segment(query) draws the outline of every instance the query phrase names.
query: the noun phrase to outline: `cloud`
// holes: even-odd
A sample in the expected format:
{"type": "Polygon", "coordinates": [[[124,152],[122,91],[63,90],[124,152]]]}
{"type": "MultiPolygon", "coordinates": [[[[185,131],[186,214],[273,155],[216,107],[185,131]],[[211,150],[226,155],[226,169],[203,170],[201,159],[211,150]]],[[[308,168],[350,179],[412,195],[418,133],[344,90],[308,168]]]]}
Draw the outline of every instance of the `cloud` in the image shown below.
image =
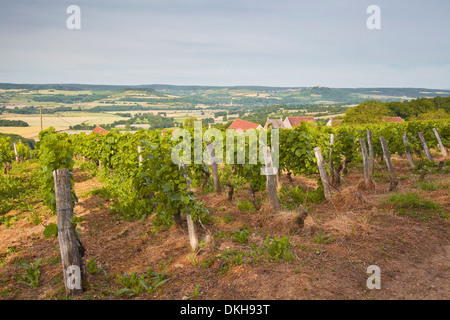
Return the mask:
{"type": "Polygon", "coordinates": [[[50,83],[61,82],[67,83],[132,84],[166,83],[177,84],[301,86],[320,85],[340,87],[405,86],[449,88],[450,43],[448,39],[450,5],[449,1],[376,1],[381,8],[382,30],[367,30],[366,25],[366,9],[372,2],[356,0],[303,0],[240,0],[220,1],[216,0],[100,1],[18,1],[0,4],[0,82],[50,83]],[[67,18],[66,9],[72,3],[81,7],[81,30],[67,30],[65,23],[67,18]]]}

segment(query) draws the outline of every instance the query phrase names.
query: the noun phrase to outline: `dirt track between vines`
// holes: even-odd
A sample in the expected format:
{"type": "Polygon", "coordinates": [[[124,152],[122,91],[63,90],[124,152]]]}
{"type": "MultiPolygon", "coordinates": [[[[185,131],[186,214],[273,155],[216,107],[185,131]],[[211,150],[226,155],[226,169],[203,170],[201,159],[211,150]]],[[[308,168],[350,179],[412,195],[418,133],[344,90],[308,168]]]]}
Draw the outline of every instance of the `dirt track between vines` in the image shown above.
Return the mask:
{"type": "MultiPolygon", "coordinates": [[[[248,191],[240,189],[230,204],[225,195],[207,194],[198,197],[210,210],[216,222],[199,229],[200,241],[209,233],[216,236],[220,229],[224,233],[247,226],[253,233],[246,246],[227,238],[214,237],[214,248],[203,248],[195,255],[191,252],[186,228],[173,227],[152,234],[151,230],[152,215],[140,221],[126,221],[114,218],[109,210],[110,202],[96,195],[82,195],[103,185],[96,178],[75,170],[75,189],[80,199],[75,208],[75,214],[86,219],[82,224],[81,238],[86,249],[85,260],[95,257],[98,264],[110,275],[145,271],[148,266],[157,271],[170,261],[166,276],[171,279],[152,295],[144,293],[130,299],[185,299],[192,295],[198,284],[200,293],[192,299],[427,299],[450,299],[450,219],[435,218],[429,221],[395,214],[391,206],[379,203],[388,197],[388,181],[377,182],[376,191],[362,191],[364,204],[355,198],[356,186],[363,176],[358,168],[353,168],[341,187],[341,194],[336,193],[332,201],[312,205],[303,229],[293,228],[297,213],[287,211],[273,215],[269,213],[265,195],[257,194],[264,203],[259,212],[240,212],[237,207],[237,199],[249,199],[248,191]],[[266,236],[283,236],[289,233],[295,259],[291,261],[274,261],[264,258],[251,262],[245,259],[243,264],[230,266],[228,273],[219,272],[223,265],[220,256],[207,267],[202,267],[203,262],[227,250],[236,249],[242,252],[251,252],[250,244],[262,248],[266,236]],[[381,290],[369,290],[366,285],[368,265],[378,265],[381,271],[381,290]],[[312,240],[319,235],[329,236],[335,241],[319,244],[312,240]]],[[[17,262],[23,259],[35,260],[43,257],[39,288],[31,289],[12,280],[0,282],[0,292],[6,289],[13,293],[1,296],[0,299],[53,299],[65,297],[61,274],[61,263],[49,263],[60,255],[56,239],[44,239],[42,233],[44,227],[31,225],[23,219],[11,227],[0,226],[0,252],[6,251],[8,247],[15,246],[20,250],[7,256],[5,265],[0,268],[0,279],[12,278],[18,271],[17,262]]],[[[443,206],[448,213],[450,206],[447,173],[434,174],[425,179],[447,183],[447,188],[434,191],[421,191],[416,186],[419,175],[413,173],[404,159],[396,159],[394,165],[401,179],[398,188],[401,193],[413,190],[443,206]]],[[[129,299],[115,297],[114,292],[120,289],[113,277],[106,280],[101,272],[89,277],[85,294],[71,299],[129,299]]],[[[313,184],[312,180],[302,177],[294,177],[294,184],[313,184]]],[[[44,224],[55,221],[55,217],[48,216],[44,224]]],[[[378,165],[376,172],[383,173],[387,171],[378,165]]]]}

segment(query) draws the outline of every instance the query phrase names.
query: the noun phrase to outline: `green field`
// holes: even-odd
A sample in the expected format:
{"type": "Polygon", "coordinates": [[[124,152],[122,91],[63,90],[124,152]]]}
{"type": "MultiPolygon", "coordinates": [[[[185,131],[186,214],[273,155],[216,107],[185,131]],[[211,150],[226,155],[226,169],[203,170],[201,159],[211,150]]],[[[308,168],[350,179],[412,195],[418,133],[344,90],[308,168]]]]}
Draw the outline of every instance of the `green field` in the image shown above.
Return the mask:
{"type": "Polygon", "coordinates": [[[42,85],[4,84],[0,83],[0,119],[22,120],[30,124],[28,128],[18,128],[8,127],[0,128],[0,132],[20,134],[32,138],[37,138],[40,127],[39,107],[43,107],[43,128],[52,126],[62,131],[77,125],[110,125],[117,121],[125,121],[130,118],[119,116],[124,113],[134,116],[140,114],[150,113],[156,116],[164,112],[164,117],[173,119],[175,123],[183,123],[187,117],[194,117],[198,119],[214,118],[214,122],[219,124],[238,117],[249,121],[265,123],[267,117],[277,117],[291,115],[313,115],[319,118],[341,115],[350,107],[369,99],[377,99],[385,102],[392,101],[407,101],[420,97],[429,98],[439,96],[445,97],[450,95],[450,90],[440,90],[413,88],[349,88],[343,89],[322,87],[288,88],[246,86],[238,87],[184,86],[161,85],[135,86],[69,85],[42,85]],[[222,112],[223,116],[213,117],[216,112],[222,112]],[[223,114],[229,119],[224,120],[223,114]]]}

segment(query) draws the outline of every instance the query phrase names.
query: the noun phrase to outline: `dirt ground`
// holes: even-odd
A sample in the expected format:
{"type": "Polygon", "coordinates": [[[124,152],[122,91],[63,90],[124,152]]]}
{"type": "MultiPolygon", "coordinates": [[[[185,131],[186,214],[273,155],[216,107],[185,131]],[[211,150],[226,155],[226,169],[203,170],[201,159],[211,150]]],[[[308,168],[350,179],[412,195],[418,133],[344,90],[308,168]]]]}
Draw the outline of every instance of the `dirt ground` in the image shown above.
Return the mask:
{"type": "MultiPolygon", "coordinates": [[[[35,226],[22,219],[11,228],[0,225],[0,254],[13,246],[18,249],[5,257],[5,264],[0,267],[0,293],[0,299],[202,299],[275,299],[279,300],[312,299],[450,299],[450,220],[440,218],[436,212],[428,221],[418,218],[397,215],[392,206],[383,202],[388,196],[389,180],[387,171],[381,164],[376,166],[376,190],[360,190],[362,202],[356,197],[358,182],[364,177],[360,168],[352,168],[331,200],[311,205],[303,228],[296,227],[295,221],[299,211],[285,211],[275,214],[270,214],[265,193],[256,195],[264,202],[258,212],[242,212],[237,207],[238,199],[249,199],[248,191],[244,189],[238,190],[234,199],[229,203],[226,193],[218,195],[212,193],[199,196],[199,200],[204,201],[214,217],[214,222],[199,228],[199,239],[203,240],[208,233],[214,235],[214,246],[203,247],[197,254],[191,252],[186,228],[175,227],[155,233],[151,232],[151,216],[139,221],[125,221],[115,218],[109,211],[109,202],[98,195],[88,195],[89,191],[103,186],[98,180],[87,173],[74,170],[75,188],[80,200],[75,208],[76,215],[83,218],[81,239],[86,250],[84,261],[95,257],[98,264],[110,275],[145,271],[147,267],[160,271],[170,261],[166,274],[170,280],[152,294],[142,293],[135,297],[115,297],[113,293],[120,288],[113,277],[107,278],[102,272],[89,276],[85,291],[81,296],[69,297],[65,296],[57,239],[43,239],[43,225],[35,226]],[[251,252],[251,246],[263,248],[265,237],[289,235],[294,257],[293,261],[274,261],[263,257],[253,262],[244,257],[244,263],[232,265],[226,273],[220,272],[224,265],[221,256],[225,251],[234,249],[244,252],[251,252]],[[39,288],[33,289],[9,279],[18,271],[18,263],[26,259],[33,261],[43,258],[39,288]],[[246,245],[216,235],[220,230],[224,233],[240,229],[245,226],[253,232],[246,245]],[[381,289],[368,290],[366,283],[369,275],[366,270],[372,264],[381,269],[381,289]],[[317,236],[327,236],[329,243],[317,243],[317,236]],[[204,268],[203,263],[214,256],[218,257],[204,268]]],[[[433,191],[424,191],[417,188],[419,175],[409,168],[406,159],[393,159],[399,179],[398,191],[404,192],[413,190],[443,206],[448,214],[450,207],[448,174],[437,173],[424,177],[429,181],[441,181],[448,187],[433,191]]],[[[306,177],[294,177],[294,184],[312,186],[314,180],[306,177]]],[[[55,218],[47,214],[44,224],[55,222],[55,218]]],[[[283,176],[283,184],[290,184],[283,176]]]]}

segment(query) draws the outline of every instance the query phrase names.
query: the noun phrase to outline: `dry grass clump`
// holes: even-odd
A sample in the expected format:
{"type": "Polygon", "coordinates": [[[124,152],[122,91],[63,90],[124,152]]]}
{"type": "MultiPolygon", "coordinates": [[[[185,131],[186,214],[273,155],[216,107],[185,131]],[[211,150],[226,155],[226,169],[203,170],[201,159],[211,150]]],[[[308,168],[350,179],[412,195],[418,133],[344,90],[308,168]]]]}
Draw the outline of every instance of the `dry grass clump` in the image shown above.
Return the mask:
{"type": "Polygon", "coordinates": [[[376,184],[374,180],[373,179],[369,179],[367,187],[364,180],[361,180],[358,182],[357,189],[363,191],[375,191],[376,189],[376,184]]]}
{"type": "Polygon", "coordinates": [[[260,209],[252,218],[252,223],[255,225],[259,225],[273,235],[282,236],[293,233],[298,233],[302,231],[311,231],[310,229],[316,230],[318,227],[316,222],[311,218],[306,210],[299,209],[297,210],[285,210],[274,213],[271,210],[270,203],[264,202],[260,209]]]}
{"type": "Polygon", "coordinates": [[[225,205],[229,205],[230,203],[230,201],[228,199],[228,195],[225,193],[222,193],[218,194],[211,194],[212,196],[210,197],[214,200],[211,201],[212,206],[215,207],[219,207],[225,205]]]}
{"type": "Polygon", "coordinates": [[[361,236],[368,233],[371,227],[370,220],[370,216],[369,212],[361,213],[350,211],[346,212],[341,212],[337,214],[334,218],[323,224],[324,228],[330,231],[336,235],[341,235],[345,237],[357,236],[361,236]]]}
{"type": "Polygon", "coordinates": [[[348,209],[360,207],[367,204],[372,204],[360,191],[359,185],[357,186],[351,186],[344,189],[339,194],[335,194],[332,198],[331,201],[336,208],[343,209],[348,209]]]}

